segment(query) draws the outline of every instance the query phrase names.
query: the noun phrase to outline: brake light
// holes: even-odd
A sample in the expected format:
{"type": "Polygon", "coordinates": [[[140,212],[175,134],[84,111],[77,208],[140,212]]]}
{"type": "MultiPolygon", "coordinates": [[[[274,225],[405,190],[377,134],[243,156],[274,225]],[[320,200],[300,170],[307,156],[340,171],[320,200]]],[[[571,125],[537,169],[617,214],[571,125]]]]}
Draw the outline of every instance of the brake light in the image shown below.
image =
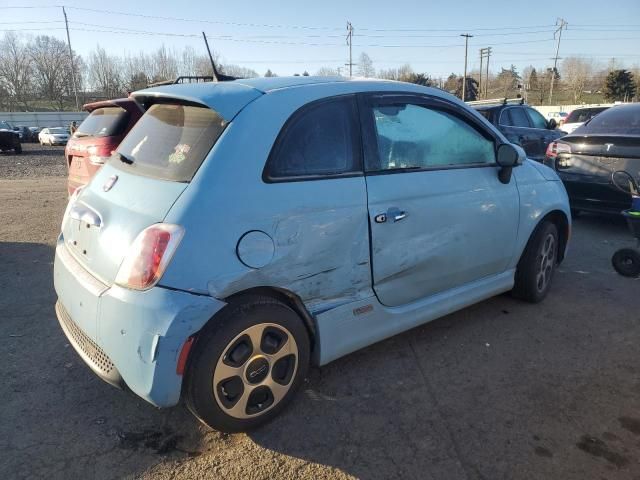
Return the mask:
{"type": "Polygon", "coordinates": [[[546,151],[546,156],[549,158],[556,158],[560,154],[566,153],[571,155],[571,149],[570,145],[565,143],[561,142],[554,141],[549,144],[546,151]]]}
{"type": "Polygon", "coordinates": [[[184,234],[184,228],[177,225],[160,223],[152,225],[144,230],[136,237],[118,271],[115,283],[124,287],[139,290],[145,290],[155,285],[162,276],[178,246],[184,234]]]}

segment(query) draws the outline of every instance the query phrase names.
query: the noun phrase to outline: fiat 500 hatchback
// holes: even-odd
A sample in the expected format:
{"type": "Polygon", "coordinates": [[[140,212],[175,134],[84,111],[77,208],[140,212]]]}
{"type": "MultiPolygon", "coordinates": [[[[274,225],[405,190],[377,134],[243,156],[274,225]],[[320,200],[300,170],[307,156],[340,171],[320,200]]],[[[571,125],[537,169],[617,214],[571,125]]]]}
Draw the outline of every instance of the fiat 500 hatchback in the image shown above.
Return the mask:
{"type": "Polygon", "coordinates": [[[113,385],[126,387],[159,408],[175,405],[183,397],[191,411],[208,426],[227,432],[247,430],[266,422],[284,408],[306,375],[310,364],[322,365],[365,346],[510,289],[523,300],[538,302],[548,293],[555,267],[563,259],[570,231],[570,212],[564,187],[553,170],[525,159],[522,148],[512,145],[480,115],[443,91],[403,83],[302,77],[244,80],[214,84],[180,85],[147,89],[132,94],[146,112],[90,184],[73,195],[65,212],[55,258],[56,313],[71,344],[96,374],[113,385]]]}

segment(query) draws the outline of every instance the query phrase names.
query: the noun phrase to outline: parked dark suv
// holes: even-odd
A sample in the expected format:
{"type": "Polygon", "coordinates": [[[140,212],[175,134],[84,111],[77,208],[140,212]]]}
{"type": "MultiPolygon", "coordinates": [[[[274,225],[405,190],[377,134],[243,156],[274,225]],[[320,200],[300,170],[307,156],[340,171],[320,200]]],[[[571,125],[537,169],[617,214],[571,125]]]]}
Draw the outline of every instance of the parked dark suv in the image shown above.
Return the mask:
{"type": "Polygon", "coordinates": [[[12,126],[8,123],[0,120],[0,151],[4,152],[6,151],[13,150],[17,153],[22,153],[22,148],[18,132],[14,131],[12,126]]]}
{"type": "Polygon", "coordinates": [[[551,142],[565,135],[566,131],[556,130],[557,123],[554,119],[546,120],[543,115],[528,105],[524,103],[522,99],[483,100],[468,103],[501,131],[509,141],[522,146],[528,157],[540,162],[544,161],[547,147],[551,142]]]}

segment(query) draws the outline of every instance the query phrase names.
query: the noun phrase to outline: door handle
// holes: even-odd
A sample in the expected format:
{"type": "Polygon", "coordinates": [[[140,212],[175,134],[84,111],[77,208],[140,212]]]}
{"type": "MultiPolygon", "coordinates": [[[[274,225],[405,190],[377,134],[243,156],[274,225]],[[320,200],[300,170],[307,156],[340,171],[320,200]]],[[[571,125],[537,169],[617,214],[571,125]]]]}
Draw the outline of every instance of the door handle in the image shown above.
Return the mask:
{"type": "Polygon", "coordinates": [[[382,213],[375,216],[373,220],[377,223],[385,223],[390,217],[394,223],[402,220],[407,217],[407,211],[402,211],[393,207],[388,209],[386,213],[382,213]]]}

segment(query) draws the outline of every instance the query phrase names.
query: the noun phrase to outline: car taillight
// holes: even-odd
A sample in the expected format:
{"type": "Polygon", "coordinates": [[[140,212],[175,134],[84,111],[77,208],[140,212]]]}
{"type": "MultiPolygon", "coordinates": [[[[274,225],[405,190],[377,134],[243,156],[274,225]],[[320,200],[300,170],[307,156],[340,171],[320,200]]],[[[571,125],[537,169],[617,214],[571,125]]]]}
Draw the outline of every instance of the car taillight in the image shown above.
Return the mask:
{"type": "Polygon", "coordinates": [[[546,151],[546,156],[549,158],[556,158],[559,154],[566,153],[571,154],[571,149],[570,145],[565,143],[554,141],[549,144],[546,151]]]}
{"type": "Polygon", "coordinates": [[[103,165],[108,159],[109,161],[110,156],[106,156],[90,155],[89,160],[92,164],[97,165],[103,165]]]}
{"type": "Polygon", "coordinates": [[[160,223],[151,226],[142,231],[136,238],[120,267],[115,280],[116,284],[128,288],[139,290],[145,290],[155,285],[162,276],[178,246],[184,234],[184,228],[177,225],[160,223]]]}

